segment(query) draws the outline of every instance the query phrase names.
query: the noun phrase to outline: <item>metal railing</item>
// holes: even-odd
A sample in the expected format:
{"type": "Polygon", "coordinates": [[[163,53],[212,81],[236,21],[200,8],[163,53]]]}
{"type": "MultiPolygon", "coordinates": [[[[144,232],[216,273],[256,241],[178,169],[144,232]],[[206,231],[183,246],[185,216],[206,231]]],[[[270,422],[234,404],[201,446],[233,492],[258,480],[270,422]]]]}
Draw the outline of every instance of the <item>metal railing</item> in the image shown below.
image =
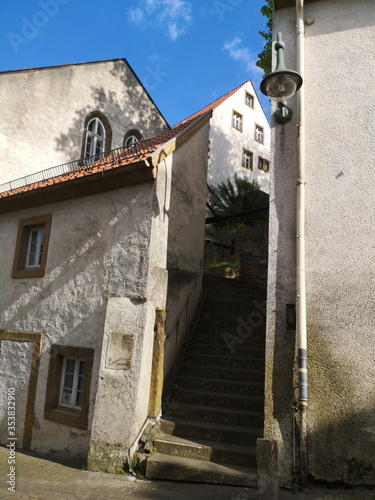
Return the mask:
{"type": "Polygon", "coordinates": [[[106,160],[110,157],[113,157],[113,161],[124,159],[136,158],[143,154],[152,152],[154,150],[155,142],[151,138],[131,145],[114,149],[107,152],[100,153],[99,155],[86,156],[86,157],[56,166],[4,183],[0,185],[0,193],[2,193],[23,187],[76,171],[85,170],[92,164],[102,160],[106,160]]]}

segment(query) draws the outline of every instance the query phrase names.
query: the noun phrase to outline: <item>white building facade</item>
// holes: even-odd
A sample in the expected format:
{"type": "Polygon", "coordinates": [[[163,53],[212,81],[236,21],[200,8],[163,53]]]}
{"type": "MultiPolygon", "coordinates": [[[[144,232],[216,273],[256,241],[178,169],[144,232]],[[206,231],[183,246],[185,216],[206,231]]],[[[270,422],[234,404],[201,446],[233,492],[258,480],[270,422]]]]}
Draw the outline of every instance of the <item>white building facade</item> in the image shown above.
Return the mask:
{"type": "MultiPolygon", "coordinates": [[[[375,351],[374,337],[375,319],[374,297],[375,269],[373,223],[375,215],[373,162],[375,121],[372,106],[375,99],[374,81],[375,5],[372,0],[322,0],[304,3],[304,46],[305,66],[303,76],[306,145],[303,153],[306,167],[305,202],[307,341],[309,396],[307,415],[308,474],[316,480],[373,485],[375,481],[374,359],[375,351]]],[[[281,484],[290,486],[293,474],[293,437],[292,420],[295,379],[294,375],[296,342],[293,317],[288,314],[296,303],[296,208],[298,120],[295,97],[288,103],[294,111],[293,120],[283,126],[273,122],[271,138],[272,162],[270,198],[270,228],[266,378],[265,436],[279,440],[279,473],[281,484]]],[[[287,68],[296,69],[296,7],[293,1],[275,0],[274,33],[281,32],[285,43],[285,60],[287,68]]]]}

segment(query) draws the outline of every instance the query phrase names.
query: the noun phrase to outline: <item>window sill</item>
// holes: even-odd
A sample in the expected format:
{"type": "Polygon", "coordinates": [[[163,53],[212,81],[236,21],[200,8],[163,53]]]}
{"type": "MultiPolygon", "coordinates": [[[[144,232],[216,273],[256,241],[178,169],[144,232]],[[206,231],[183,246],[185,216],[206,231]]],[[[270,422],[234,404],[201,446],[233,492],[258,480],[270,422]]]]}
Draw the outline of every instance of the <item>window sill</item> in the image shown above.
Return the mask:
{"type": "Polygon", "coordinates": [[[83,415],[81,411],[64,409],[59,407],[54,409],[45,410],[44,414],[44,418],[53,421],[70,426],[79,428],[83,429],[87,429],[88,425],[88,420],[87,416],[83,415]]]}

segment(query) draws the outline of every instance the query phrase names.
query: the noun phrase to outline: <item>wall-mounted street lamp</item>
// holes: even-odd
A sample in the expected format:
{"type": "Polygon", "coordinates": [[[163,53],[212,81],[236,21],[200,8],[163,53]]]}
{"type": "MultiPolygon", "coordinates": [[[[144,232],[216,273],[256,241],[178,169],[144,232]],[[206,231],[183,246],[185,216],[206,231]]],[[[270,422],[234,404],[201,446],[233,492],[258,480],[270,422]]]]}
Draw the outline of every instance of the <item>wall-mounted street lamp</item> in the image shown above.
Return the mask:
{"type": "Polygon", "coordinates": [[[274,100],[278,102],[278,108],[274,114],[275,121],[280,124],[285,124],[292,118],[293,114],[292,110],[286,106],[286,101],[292,97],[301,86],[303,81],[301,75],[297,72],[286,68],[284,60],[284,51],[285,45],[282,41],[282,35],[280,31],[277,36],[277,41],[275,45],[275,49],[277,53],[277,63],[275,71],[264,77],[260,85],[261,92],[274,100]]]}

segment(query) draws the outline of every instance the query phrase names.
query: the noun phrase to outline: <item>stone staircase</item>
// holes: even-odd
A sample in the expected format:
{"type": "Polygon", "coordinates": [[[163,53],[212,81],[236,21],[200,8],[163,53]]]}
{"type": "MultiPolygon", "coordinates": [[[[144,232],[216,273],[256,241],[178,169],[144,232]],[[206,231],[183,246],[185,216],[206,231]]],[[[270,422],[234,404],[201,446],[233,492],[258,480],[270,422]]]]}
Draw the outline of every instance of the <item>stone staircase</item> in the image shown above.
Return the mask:
{"type": "Polygon", "coordinates": [[[266,286],[264,281],[247,281],[204,276],[205,302],[196,328],[189,345],[178,376],[175,381],[158,435],[154,441],[155,452],[147,460],[146,476],[151,478],[248,486],[256,486],[256,439],[263,436],[265,310],[266,286]]]}

